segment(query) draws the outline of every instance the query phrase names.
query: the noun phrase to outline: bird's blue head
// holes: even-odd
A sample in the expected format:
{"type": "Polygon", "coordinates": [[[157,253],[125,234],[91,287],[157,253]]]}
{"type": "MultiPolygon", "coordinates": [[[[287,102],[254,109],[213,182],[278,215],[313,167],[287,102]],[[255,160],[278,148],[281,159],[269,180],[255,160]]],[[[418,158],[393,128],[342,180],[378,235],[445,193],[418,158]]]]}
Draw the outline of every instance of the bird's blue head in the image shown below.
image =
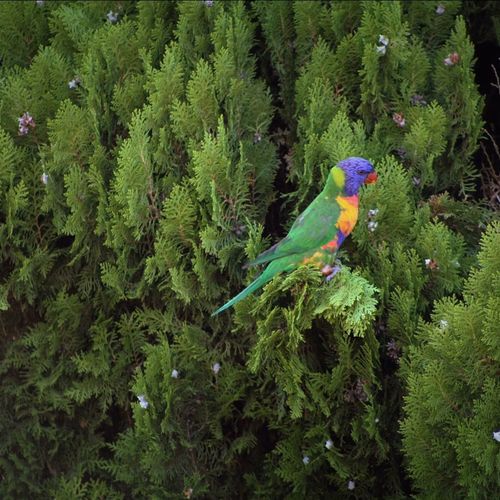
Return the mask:
{"type": "Polygon", "coordinates": [[[345,176],[343,191],[347,196],[351,196],[357,194],[362,184],[368,184],[376,182],[377,178],[377,174],[374,169],[373,165],[366,159],[359,157],[350,157],[341,161],[336,165],[344,172],[345,176]]]}

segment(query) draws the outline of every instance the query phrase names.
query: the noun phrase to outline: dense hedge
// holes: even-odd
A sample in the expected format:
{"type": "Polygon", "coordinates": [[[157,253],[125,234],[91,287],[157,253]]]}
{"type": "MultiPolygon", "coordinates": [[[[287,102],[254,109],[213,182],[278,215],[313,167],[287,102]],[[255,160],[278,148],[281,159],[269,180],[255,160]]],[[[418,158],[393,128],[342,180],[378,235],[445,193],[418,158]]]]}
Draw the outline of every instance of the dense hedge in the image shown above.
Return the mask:
{"type": "Polygon", "coordinates": [[[476,84],[474,47],[468,31],[493,44],[500,21],[494,2],[397,2],[219,1],[48,1],[0,2],[0,434],[0,495],[4,498],[247,498],[402,498],[413,494],[428,498],[493,498],[500,487],[500,408],[498,401],[500,362],[500,232],[495,167],[500,161],[490,140],[485,148],[484,100],[476,84]],[[276,278],[258,293],[215,318],[209,315],[260,272],[242,266],[286,234],[294,220],[322,188],[331,166],[348,156],[364,156],[374,163],[380,182],[362,189],[358,224],[341,251],[342,271],[329,282],[310,266],[276,278]]]}

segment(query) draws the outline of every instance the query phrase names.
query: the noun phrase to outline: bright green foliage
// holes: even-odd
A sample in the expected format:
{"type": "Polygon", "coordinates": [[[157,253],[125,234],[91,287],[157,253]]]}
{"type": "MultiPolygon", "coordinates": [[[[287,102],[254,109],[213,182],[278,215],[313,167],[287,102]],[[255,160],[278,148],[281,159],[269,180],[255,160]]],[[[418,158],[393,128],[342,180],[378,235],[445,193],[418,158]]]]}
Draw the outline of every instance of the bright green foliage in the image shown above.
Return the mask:
{"type": "MultiPolygon", "coordinates": [[[[142,371],[138,373],[132,389],[135,395],[144,395],[149,405],[146,412],[137,402],[133,403],[134,428],[124,434],[115,448],[118,461],[109,467],[117,479],[129,485],[134,496],[158,496],[163,498],[179,496],[179,492],[188,487],[196,488],[199,494],[208,493],[205,468],[209,468],[214,478],[221,478],[226,471],[226,464],[256,444],[256,440],[251,432],[238,436],[239,423],[243,417],[235,404],[242,401],[250,381],[241,366],[232,363],[228,354],[207,351],[210,341],[206,332],[194,327],[184,327],[170,348],[165,339],[146,349],[147,360],[142,371]],[[235,432],[234,441],[225,439],[224,430],[228,426],[235,432]],[[221,363],[221,372],[215,375],[210,368],[215,363],[221,363]],[[199,369],[194,371],[187,368],[195,362],[199,369]],[[178,372],[177,379],[171,375],[174,369],[178,372]]],[[[231,496],[230,485],[220,481],[218,488],[222,495],[231,496]]]]}
{"type": "Polygon", "coordinates": [[[418,488],[426,495],[438,495],[444,498],[486,498],[495,496],[499,483],[499,444],[492,435],[499,429],[500,413],[498,403],[500,356],[499,344],[500,332],[500,258],[498,252],[500,244],[500,225],[496,223],[488,227],[481,241],[481,250],[478,256],[479,267],[472,271],[465,286],[464,301],[442,299],[436,303],[431,322],[420,324],[416,345],[410,349],[407,370],[409,394],[405,399],[405,418],[402,424],[404,448],[410,461],[410,470],[418,488]]]}
{"type": "Polygon", "coordinates": [[[445,165],[440,168],[443,180],[437,185],[441,188],[447,186],[451,180],[451,175],[459,175],[461,182],[461,187],[464,191],[468,189],[469,176],[473,175],[473,167],[470,163],[472,155],[475,151],[483,123],[480,119],[480,111],[483,106],[482,98],[475,90],[475,83],[470,69],[474,63],[474,50],[472,44],[467,36],[464,19],[459,17],[449,39],[443,48],[437,51],[439,63],[451,53],[457,52],[460,58],[460,62],[451,68],[437,63],[434,76],[437,99],[443,104],[449,121],[449,149],[446,156],[447,163],[451,161],[456,167],[453,172],[445,165]],[[452,70],[446,74],[446,69],[452,70]]]}
{"type": "Polygon", "coordinates": [[[403,144],[408,156],[408,162],[410,166],[410,173],[419,178],[422,186],[432,185],[435,181],[435,176],[433,166],[436,159],[444,152],[446,145],[445,137],[446,125],[446,115],[442,107],[435,102],[426,107],[412,108],[411,119],[412,124],[404,138],[403,144]]]}
{"type": "MultiPolygon", "coordinates": [[[[306,2],[268,2],[264,0],[255,0],[252,5],[256,13],[265,37],[266,47],[272,64],[272,68],[279,76],[279,90],[282,112],[288,124],[294,113],[293,101],[295,73],[296,73],[294,48],[295,38],[293,12],[293,4],[302,4],[306,2]]],[[[294,22],[299,23],[298,18],[294,22]]],[[[304,36],[308,35],[306,30],[304,36]]]]}
{"type": "Polygon", "coordinates": [[[137,87],[142,85],[138,75],[141,71],[141,61],[135,34],[136,29],[132,22],[124,22],[110,27],[104,26],[98,29],[86,45],[82,61],[81,76],[85,90],[85,101],[99,131],[104,137],[105,144],[110,145],[117,125],[123,124],[119,118],[130,118],[130,112],[141,104],[144,99],[142,93],[137,91],[137,87]]]}
{"type": "MultiPolygon", "coordinates": [[[[418,65],[421,61],[416,61],[411,56],[408,37],[409,33],[408,26],[402,19],[401,6],[399,2],[389,2],[373,3],[367,2],[366,6],[358,33],[363,44],[362,67],[360,75],[361,80],[360,84],[361,98],[360,112],[367,123],[371,124],[375,116],[383,115],[389,111],[388,106],[398,105],[402,97],[407,98],[417,90],[422,83],[412,75],[413,71],[413,64],[417,62],[418,68],[422,72],[422,65],[418,65]],[[376,43],[379,39],[380,33],[390,41],[386,53],[382,55],[376,50],[376,43]],[[409,95],[399,94],[403,90],[400,85],[409,86],[409,95]],[[394,46],[396,50],[391,50],[394,46]]],[[[426,66],[426,61],[422,61],[424,70],[426,66]]]]}
{"type": "Polygon", "coordinates": [[[68,62],[50,46],[40,50],[33,60],[29,68],[21,70],[14,70],[7,76],[0,92],[1,97],[0,122],[3,127],[14,136],[18,133],[18,119],[24,112],[29,110],[30,114],[35,118],[36,127],[27,142],[37,144],[46,141],[46,121],[54,116],[61,101],[69,96],[68,81],[72,79],[68,62]],[[36,99],[43,94],[44,100],[36,99]]]}
{"type": "Polygon", "coordinates": [[[442,15],[433,2],[185,1],[55,1],[34,2],[0,1],[0,474],[1,498],[319,498],[494,497],[498,487],[498,414],[499,312],[498,223],[481,233],[493,217],[478,200],[476,154],[482,129],[483,100],[474,81],[474,49],[467,30],[474,16],[487,14],[479,2],[442,1],[442,15]],[[369,158],[379,174],[379,182],[361,189],[358,224],[338,254],[344,269],[327,284],[317,270],[307,267],[273,280],[230,312],[211,319],[214,308],[254,279],[261,270],[242,266],[285,235],[294,219],[320,191],[333,164],[353,154],[369,158]],[[21,136],[18,121],[28,111],[36,125],[21,136]],[[443,63],[454,51],[459,56],[451,66],[443,63]],[[378,50],[381,34],[388,39],[385,51],[378,50]],[[403,442],[399,435],[404,393],[403,442]]]}

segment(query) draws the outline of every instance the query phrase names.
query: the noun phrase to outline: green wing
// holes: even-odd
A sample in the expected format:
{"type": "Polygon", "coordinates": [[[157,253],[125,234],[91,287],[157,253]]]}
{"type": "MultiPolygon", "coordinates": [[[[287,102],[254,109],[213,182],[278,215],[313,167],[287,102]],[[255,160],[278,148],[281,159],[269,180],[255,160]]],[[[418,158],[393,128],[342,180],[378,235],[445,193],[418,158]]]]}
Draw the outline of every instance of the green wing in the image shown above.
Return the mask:
{"type": "Polygon", "coordinates": [[[328,197],[322,192],[306,209],[295,221],[286,237],[276,244],[262,253],[254,260],[247,264],[247,266],[252,266],[265,263],[276,259],[295,254],[303,254],[320,247],[334,238],[338,229],[335,225],[340,214],[340,207],[333,196],[328,197]]]}

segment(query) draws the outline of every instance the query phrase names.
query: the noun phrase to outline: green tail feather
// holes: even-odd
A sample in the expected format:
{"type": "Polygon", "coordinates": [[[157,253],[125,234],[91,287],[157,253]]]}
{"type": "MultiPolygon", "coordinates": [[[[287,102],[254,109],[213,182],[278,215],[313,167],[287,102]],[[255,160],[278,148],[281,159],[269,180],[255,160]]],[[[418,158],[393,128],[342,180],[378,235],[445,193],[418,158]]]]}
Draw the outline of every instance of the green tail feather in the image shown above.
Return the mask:
{"type": "Polygon", "coordinates": [[[237,303],[245,298],[253,292],[261,287],[272,278],[272,274],[271,276],[266,275],[266,272],[260,275],[249,285],[237,295],[215,311],[211,315],[212,317],[216,315],[237,303]]]}

